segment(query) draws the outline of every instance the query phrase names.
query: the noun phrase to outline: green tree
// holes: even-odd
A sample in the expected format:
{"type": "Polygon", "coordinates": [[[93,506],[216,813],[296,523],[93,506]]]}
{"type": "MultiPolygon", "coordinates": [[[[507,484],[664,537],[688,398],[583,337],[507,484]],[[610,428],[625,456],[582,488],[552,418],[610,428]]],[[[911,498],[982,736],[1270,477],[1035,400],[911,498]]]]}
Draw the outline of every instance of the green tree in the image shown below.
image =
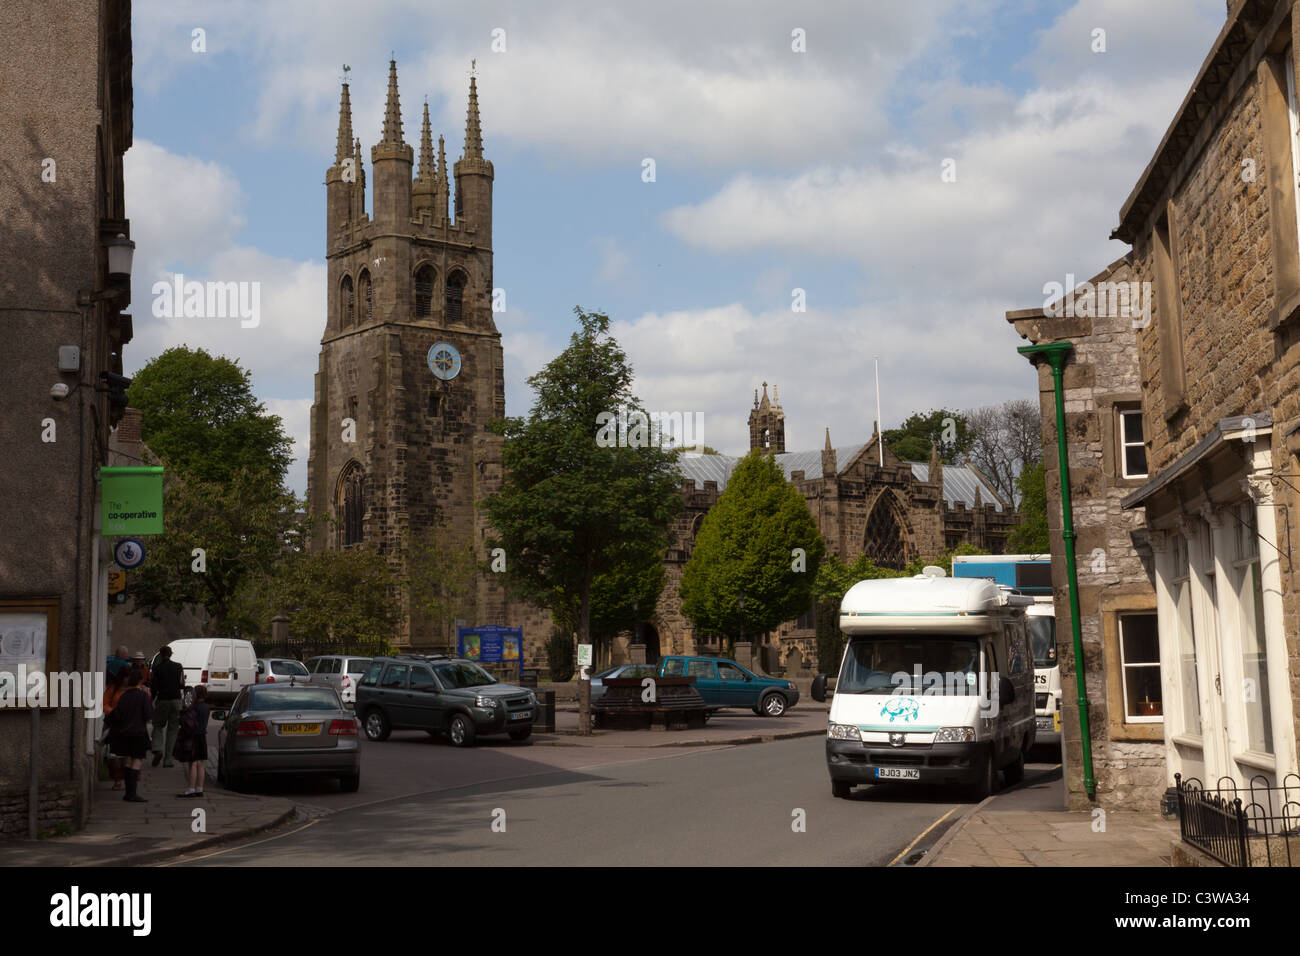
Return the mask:
{"type": "MultiPolygon", "coordinates": [[[[631,391],[633,371],[623,351],[609,334],[609,317],[576,308],[579,330],[572,335],[568,348],[527,381],[537,395],[527,419],[505,419],[492,427],[506,438],[502,457],[505,474],[501,490],[483,503],[496,535],[488,547],[503,547],[506,557],[505,581],[514,593],[552,610],[559,624],[577,629],[579,643],[591,643],[594,584],[598,576],[625,567],[641,568],[667,547],[669,526],[681,507],[681,475],[675,465],[676,453],[650,444],[649,427],[642,427],[644,410],[631,391]],[[629,428],[611,444],[610,415],[627,420],[629,428]]],[[[579,723],[583,733],[590,729],[584,712],[579,723]]]]}
{"type": "Polygon", "coordinates": [[[408,538],[406,584],[413,605],[437,623],[444,647],[454,647],[456,634],[454,628],[456,619],[469,616],[474,610],[478,577],[483,568],[471,538],[449,536],[435,530],[408,538]]]}
{"type": "Polygon", "coordinates": [[[755,449],[736,466],[722,494],[703,519],[693,554],[684,567],[679,590],[684,614],[702,631],[736,638],[743,628],[753,634],[764,633],[808,610],[812,599],[813,587],[826,546],[801,494],[787,480],[772,458],[755,449]]]}
{"type": "Polygon", "coordinates": [[[130,405],[142,411],[142,441],[170,468],[207,481],[222,481],[243,467],[268,473],[271,483],[279,487],[293,458],[291,439],[285,434],[280,417],[269,414],[252,392],[250,373],[228,358],[178,345],[155,357],[135,375],[128,393],[130,405]]]}
{"type": "Polygon", "coordinates": [[[241,627],[248,619],[232,612],[238,610],[237,596],[244,582],[273,572],[276,564],[306,537],[307,522],[294,495],[267,480],[265,470],[255,470],[245,465],[235,470],[224,480],[207,480],[173,471],[166,474],[164,489],[164,533],[148,537],[146,562],[131,574],[130,591],[136,610],[155,620],[161,606],[178,613],[187,605],[201,605],[211,616],[205,628],[210,635],[225,634],[227,626],[241,627]]]}
{"type": "Polygon", "coordinates": [[[1017,481],[1021,499],[1019,509],[1023,520],[1011,533],[1008,539],[1008,546],[1014,554],[1044,554],[1050,551],[1050,537],[1048,528],[1044,462],[1040,461],[1023,469],[1017,481]]]}
{"type": "Polygon", "coordinates": [[[280,562],[271,576],[267,592],[272,600],[265,605],[261,615],[269,629],[269,616],[282,612],[289,617],[289,630],[296,637],[349,646],[387,646],[394,636],[400,617],[399,607],[394,598],[399,580],[385,557],[372,547],[358,546],[346,549],[293,553],[280,562]]]}
{"type": "Polygon", "coordinates": [[[816,600],[814,621],[819,670],[834,675],[843,651],[844,639],[839,623],[839,610],[844,594],[860,580],[906,576],[909,572],[879,567],[864,552],[848,565],[835,554],[828,555],[822,562],[814,583],[814,592],[816,600]]]}
{"type": "Polygon", "coordinates": [[[937,448],[941,462],[948,464],[956,464],[960,456],[966,452],[974,438],[967,417],[961,413],[940,409],[910,415],[899,428],[885,430],[881,435],[885,443],[899,457],[908,461],[924,462],[929,460],[932,450],[937,448]]]}

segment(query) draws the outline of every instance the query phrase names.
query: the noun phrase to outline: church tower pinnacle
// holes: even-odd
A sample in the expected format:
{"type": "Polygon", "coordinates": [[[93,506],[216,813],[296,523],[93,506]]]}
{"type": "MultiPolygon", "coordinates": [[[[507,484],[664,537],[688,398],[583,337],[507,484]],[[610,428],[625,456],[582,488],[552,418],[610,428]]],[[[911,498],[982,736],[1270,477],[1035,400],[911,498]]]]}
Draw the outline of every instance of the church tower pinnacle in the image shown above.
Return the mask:
{"type": "Polygon", "coordinates": [[[437,222],[435,198],[436,188],[436,170],[434,164],[428,103],[424,104],[421,132],[418,173],[412,190],[412,203],[413,213],[417,218],[425,211],[433,212],[433,221],[437,222]]]}
{"type": "Polygon", "coordinates": [[[456,182],[455,201],[455,218],[457,227],[465,227],[473,235],[475,244],[491,249],[492,209],[492,185],[494,174],[491,162],[483,158],[483,150],[476,82],[476,77],[471,76],[466,124],[466,136],[462,158],[455,163],[454,174],[456,182]]]}
{"type": "Polygon", "coordinates": [[[757,401],[750,413],[748,421],[750,430],[750,450],[761,449],[766,453],[779,454],[785,453],[784,414],[778,403],[769,399],[767,392],[768,382],[762,382],[763,392],[761,401],[757,401]]]}
{"type": "Polygon", "coordinates": [[[373,205],[375,222],[392,229],[406,229],[411,216],[413,149],[403,141],[396,67],[395,60],[390,60],[389,84],[381,140],[370,150],[375,181],[373,205]]]}

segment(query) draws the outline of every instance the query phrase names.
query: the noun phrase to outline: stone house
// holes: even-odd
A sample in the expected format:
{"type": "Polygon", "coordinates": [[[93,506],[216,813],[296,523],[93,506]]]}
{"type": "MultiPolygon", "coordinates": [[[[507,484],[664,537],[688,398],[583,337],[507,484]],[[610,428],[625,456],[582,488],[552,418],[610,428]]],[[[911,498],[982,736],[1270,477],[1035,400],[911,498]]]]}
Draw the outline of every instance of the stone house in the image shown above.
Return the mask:
{"type": "Polygon", "coordinates": [[[1293,0],[1237,0],[1158,149],[1123,205],[1113,237],[1131,244],[1131,278],[1153,290],[1154,321],[1139,325],[1136,334],[1148,479],[1124,498],[1123,507],[1145,518],[1151,550],[1158,620],[1166,782],[1178,774],[1214,789],[1248,786],[1253,780],[1275,785],[1297,772],[1295,700],[1300,688],[1300,607],[1295,568],[1296,512],[1300,499],[1300,231],[1297,224],[1300,127],[1295,50],[1300,49],[1300,19],[1293,0]]]}
{"type": "MultiPolygon", "coordinates": [[[[6,419],[0,433],[0,599],[0,671],[15,672],[17,663],[49,672],[101,675],[107,649],[107,567],[112,554],[99,531],[99,467],[106,464],[110,431],[121,412],[102,388],[101,372],[122,373],[122,349],[131,339],[129,275],[109,276],[109,250],[129,248],[122,161],[133,140],[132,50],[130,0],[62,4],[56,16],[42,0],[11,0],[5,8],[7,30],[0,31],[0,61],[7,79],[5,109],[0,112],[0,221],[4,222],[6,255],[0,261],[0,298],[5,318],[6,419]],[[54,387],[67,391],[56,401],[54,387]]],[[[35,775],[40,797],[32,820],[38,829],[83,823],[91,811],[99,721],[67,703],[41,709],[36,720],[28,707],[0,706],[0,836],[29,832],[29,790],[35,775]]]]}
{"type": "MultiPolygon", "coordinates": [[[[1082,741],[1061,508],[1047,509],[1051,544],[1067,806],[1074,808],[1097,805],[1111,809],[1155,810],[1166,786],[1164,711],[1151,550],[1141,516],[1122,508],[1122,500],[1148,480],[1141,380],[1136,345],[1141,316],[1140,297],[1130,296],[1131,263],[1125,256],[1062,298],[1038,307],[1006,313],[1018,333],[1035,345],[1058,341],[1072,345],[1062,377],[1077,569],[1079,613],[1096,802],[1086,794],[1082,741]]],[[[1045,481],[1049,503],[1062,500],[1053,374],[1042,356],[1029,355],[1037,370],[1043,426],[1045,481]]]]}

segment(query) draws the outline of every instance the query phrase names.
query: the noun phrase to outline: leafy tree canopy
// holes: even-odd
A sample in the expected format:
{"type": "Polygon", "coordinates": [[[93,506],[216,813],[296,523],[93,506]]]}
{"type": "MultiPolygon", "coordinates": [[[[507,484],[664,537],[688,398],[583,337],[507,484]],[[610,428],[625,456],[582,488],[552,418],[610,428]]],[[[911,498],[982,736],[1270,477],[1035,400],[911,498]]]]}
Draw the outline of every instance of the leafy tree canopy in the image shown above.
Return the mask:
{"type": "Polygon", "coordinates": [[[956,464],[970,446],[973,436],[967,417],[959,412],[941,409],[909,415],[900,428],[886,430],[881,434],[884,441],[894,453],[904,460],[923,462],[929,460],[932,449],[937,449],[941,461],[947,464],[956,464]]]}
{"type": "Polygon", "coordinates": [[[784,473],[772,458],[755,449],[736,466],[722,494],[703,520],[692,555],[683,570],[680,586],[683,613],[703,632],[737,637],[743,628],[751,633],[764,633],[808,610],[814,585],[826,546],[801,494],[786,479],[784,473]]]}
{"type": "Polygon", "coordinates": [[[1027,554],[1044,554],[1050,552],[1050,538],[1048,526],[1044,463],[1040,460],[1022,471],[1017,480],[1021,500],[1019,508],[1023,521],[1011,533],[1008,539],[1008,546],[1012,553],[1027,554]]]}
{"type": "Polygon", "coordinates": [[[170,467],[207,481],[223,481],[242,468],[268,472],[274,485],[280,485],[292,460],[292,440],[285,434],[280,417],[270,414],[252,392],[250,373],[223,355],[214,357],[204,350],[177,346],[154,358],[135,375],[128,393],[130,404],[142,412],[142,437],[146,445],[170,467]]]}

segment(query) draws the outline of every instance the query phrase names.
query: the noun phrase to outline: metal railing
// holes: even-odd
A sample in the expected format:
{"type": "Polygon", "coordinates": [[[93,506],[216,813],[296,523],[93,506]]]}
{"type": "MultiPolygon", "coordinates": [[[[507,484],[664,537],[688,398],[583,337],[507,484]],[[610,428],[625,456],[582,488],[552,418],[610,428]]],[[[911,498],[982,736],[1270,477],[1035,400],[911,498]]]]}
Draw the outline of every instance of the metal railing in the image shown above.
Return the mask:
{"type": "Polygon", "coordinates": [[[1293,867],[1300,858],[1300,774],[1285,775],[1280,785],[1272,786],[1264,775],[1255,775],[1244,788],[1231,777],[1221,777],[1214,790],[1207,790],[1195,776],[1183,781],[1181,774],[1175,774],[1181,839],[1227,865],[1237,867],[1293,867]]]}

